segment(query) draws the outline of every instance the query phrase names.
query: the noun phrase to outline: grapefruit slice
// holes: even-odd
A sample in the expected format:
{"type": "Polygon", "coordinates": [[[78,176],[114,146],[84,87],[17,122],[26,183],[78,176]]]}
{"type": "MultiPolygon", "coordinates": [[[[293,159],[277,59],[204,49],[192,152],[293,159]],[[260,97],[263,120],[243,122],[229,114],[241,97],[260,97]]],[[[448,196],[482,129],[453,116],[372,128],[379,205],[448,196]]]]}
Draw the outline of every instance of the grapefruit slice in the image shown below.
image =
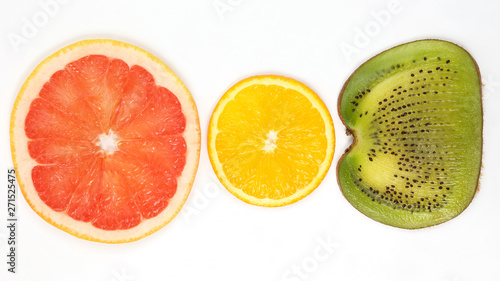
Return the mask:
{"type": "Polygon", "coordinates": [[[171,221],[180,210],[190,191],[198,166],[200,146],[200,129],[196,106],[188,90],[176,75],[161,61],[146,51],[129,44],[112,40],[85,40],[63,48],[40,63],[24,83],[15,102],[11,117],[11,150],[20,188],[25,198],[34,211],[49,223],[77,237],[89,240],[110,243],[120,243],[138,240],[156,231],[171,221]]]}

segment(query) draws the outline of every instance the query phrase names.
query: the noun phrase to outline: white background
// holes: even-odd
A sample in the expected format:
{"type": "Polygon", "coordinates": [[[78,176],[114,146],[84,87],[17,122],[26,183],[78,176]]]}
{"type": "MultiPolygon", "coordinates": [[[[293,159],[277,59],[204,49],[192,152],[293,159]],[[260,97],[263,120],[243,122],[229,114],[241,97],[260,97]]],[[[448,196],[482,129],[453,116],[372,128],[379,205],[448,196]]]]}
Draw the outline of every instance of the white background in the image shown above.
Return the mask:
{"type": "Polygon", "coordinates": [[[0,5],[0,162],[0,280],[90,280],[103,281],[178,280],[432,280],[440,281],[500,280],[500,191],[497,177],[499,173],[500,109],[499,1],[343,1],[200,0],[196,1],[138,1],[66,0],[64,4],[48,0],[32,1],[2,1],[0,5]],[[193,190],[181,213],[168,225],[153,235],[130,244],[110,245],[81,240],[51,226],[36,215],[18,191],[17,274],[7,273],[7,212],[6,203],[7,169],[12,167],[8,135],[10,113],[17,93],[25,79],[38,63],[57,50],[71,43],[87,38],[111,38],[132,43],[156,55],[175,71],[191,92],[198,106],[203,138],[200,164],[193,190]],[[364,61],[379,52],[401,43],[424,38],[438,38],[452,41],[464,47],[474,56],[480,68],[484,85],[484,151],[481,189],[469,207],[457,218],[438,226],[412,231],[385,226],[362,215],[345,200],[338,187],[335,170],[338,160],[350,141],[338,116],[337,99],[345,79],[364,61]],[[214,176],[206,152],[206,133],[211,112],[220,97],[231,85],[248,76],[268,73],[289,76],[305,83],[324,100],[334,120],[337,138],[335,156],[329,172],[320,186],[308,197],[290,206],[278,208],[255,207],[241,202],[224,189],[214,176]],[[354,53],[346,53],[341,49],[349,46],[354,53]]]}

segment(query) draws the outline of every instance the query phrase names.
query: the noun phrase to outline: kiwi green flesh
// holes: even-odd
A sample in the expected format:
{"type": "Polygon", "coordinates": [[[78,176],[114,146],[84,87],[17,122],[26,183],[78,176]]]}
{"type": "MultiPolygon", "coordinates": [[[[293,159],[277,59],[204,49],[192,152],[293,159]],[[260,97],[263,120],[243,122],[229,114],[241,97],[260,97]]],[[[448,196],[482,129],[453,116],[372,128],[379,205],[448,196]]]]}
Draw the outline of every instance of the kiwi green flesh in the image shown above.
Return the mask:
{"type": "Polygon", "coordinates": [[[479,71],[475,62],[468,52],[453,43],[437,40],[422,40],[401,45],[388,50],[372,58],[357,69],[345,84],[339,99],[339,114],[354,139],[353,143],[342,157],[337,168],[339,184],[344,195],[353,206],[368,217],[388,225],[410,229],[427,227],[447,221],[461,213],[470,203],[477,189],[482,157],[482,119],[481,86],[479,71]]]}

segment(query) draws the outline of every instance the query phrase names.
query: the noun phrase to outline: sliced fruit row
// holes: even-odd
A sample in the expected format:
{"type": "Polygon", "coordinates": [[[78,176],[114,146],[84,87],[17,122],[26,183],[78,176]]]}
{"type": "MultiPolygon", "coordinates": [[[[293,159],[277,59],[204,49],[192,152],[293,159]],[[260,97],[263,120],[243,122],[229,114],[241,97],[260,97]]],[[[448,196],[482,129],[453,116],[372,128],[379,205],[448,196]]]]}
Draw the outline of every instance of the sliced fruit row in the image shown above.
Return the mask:
{"type": "MultiPolygon", "coordinates": [[[[22,192],[32,208],[48,222],[76,236],[90,240],[113,243],[134,241],[150,234],[167,224],[179,211],[189,194],[197,169],[200,146],[200,129],[196,107],[188,90],[168,67],[149,53],[132,45],[111,40],[86,40],[66,47],[43,61],[26,80],[15,103],[11,121],[11,140],[13,159],[22,192]]],[[[480,78],[477,65],[465,50],[452,43],[436,40],[422,40],[395,47],[372,58],[356,70],[345,84],[338,100],[339,114],[354,142],[338,162],[337,175],[342,192],[352,205],[367,216],[383,223],[401,228],[420,228],[444,222],[460,214],[470,203],[477,188],[482,152],[482,115],[480,78]]],[[[321,183],[332,162],[335,145],[333,121],[326,106],[310,88],[293,79],[272,75],[246,78],[229,89],[222,97],[213,111],[208,130],[208,152],[213,169],[223,185],[238,198],[249,204],[272,207],[290,204],[307,196],[321,183]]]]}

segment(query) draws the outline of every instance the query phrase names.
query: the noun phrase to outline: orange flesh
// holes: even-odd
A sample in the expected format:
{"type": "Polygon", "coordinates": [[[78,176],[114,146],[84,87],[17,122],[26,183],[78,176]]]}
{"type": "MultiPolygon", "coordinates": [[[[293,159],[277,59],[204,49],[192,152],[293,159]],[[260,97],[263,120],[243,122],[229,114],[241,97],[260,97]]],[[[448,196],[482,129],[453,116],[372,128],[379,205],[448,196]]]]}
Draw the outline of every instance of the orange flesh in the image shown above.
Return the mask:
{"type": "Polygon", "coordinates": [[[186,159],[186,143],[183,134],[186,121],[177,97],[167,89],[156,85],[153,76],[145,69],[136,65],[130,67],[121,60],[99,55],[90,55],[68,64],[65,68],[54,73],[31,104],[25,123],[25,134],[29,138],[28,147],[30,155],[38,164],[32,170],[33,184],[42,201],[55,211],[63,212],[76,220],[87,222],[98,228],[106,230],[128,229],[140,224],[142,220],[154,217],[164,210],[175,193],[177,186],[176,178],[182,173],[186,159]],[[114,136],[115,149],[100,144],[102,136],[114,136]]]}

